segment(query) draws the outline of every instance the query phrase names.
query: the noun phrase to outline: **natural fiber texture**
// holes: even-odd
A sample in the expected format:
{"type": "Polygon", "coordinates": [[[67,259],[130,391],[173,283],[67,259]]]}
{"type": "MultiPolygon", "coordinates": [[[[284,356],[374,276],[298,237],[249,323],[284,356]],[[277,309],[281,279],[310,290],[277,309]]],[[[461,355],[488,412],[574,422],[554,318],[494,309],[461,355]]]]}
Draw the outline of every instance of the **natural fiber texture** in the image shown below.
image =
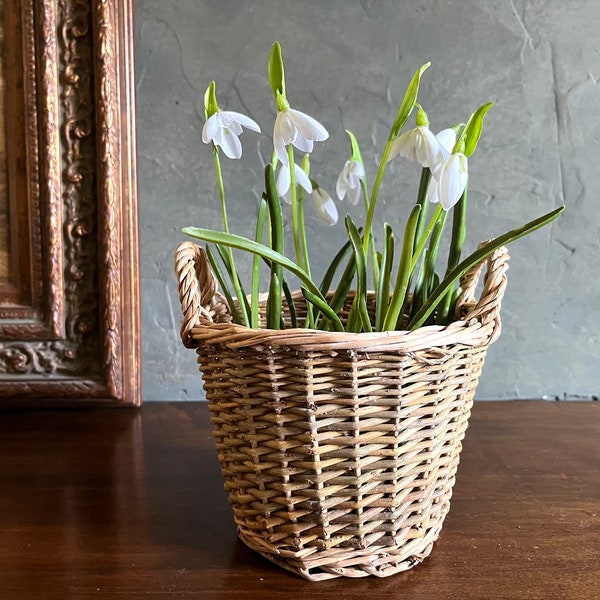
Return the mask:
{"type": "Polygon", "coordinates": [[[390,575],[412,567],[429,555],[449,508],[449,503],[472,401],[488,345],[500,334],[499,310],[506,283],[507,253],[504,247],[464,277],[457,312],[462,319],[446,327],[430,326],[414,331],[354,334],[321,332],[302,329],[254,330],[232,323],[227,306],[218,292],[203,250],[189,241],[179,246],[175,260],[184,317],[181,331],[184,344],[197,350],[223,475],[240,538],[250,547],[277,564],[314,581],[340,576],[390,575]],[[481,269],[488,267],[479,301],[474,298],[481,269]]]}

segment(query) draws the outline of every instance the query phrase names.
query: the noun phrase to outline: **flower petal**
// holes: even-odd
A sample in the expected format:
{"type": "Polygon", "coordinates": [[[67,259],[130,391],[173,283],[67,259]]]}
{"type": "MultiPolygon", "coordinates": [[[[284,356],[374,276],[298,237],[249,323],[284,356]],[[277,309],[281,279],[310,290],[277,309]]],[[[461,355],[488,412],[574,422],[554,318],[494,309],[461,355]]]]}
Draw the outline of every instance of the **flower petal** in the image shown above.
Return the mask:
{"type": "Polygon", "coordinates": [[[355,177],[360,179],[365,176],[365,172],[364,167],[360,162],[353,160],[355,161],[350,161],[349,170],[349,176],[350,182],[355,177]]]}
{"type": "Polygon", "coordinates": [[[218,136],[218,145],[220,145],[227,157],[231,159],[239,159],[242,155],[242,147],[238,136],[226,129],[220,129],[218,133],[222,134],[218,136]]]}
{"type": "Polygon", "coordinates": [[[435,168],[443,160],[442,146],[434,134],[430,131],[428,127],[420,127],[415,137],[414,153],[416,161],[423,167],[435,168]]]}
{"type": "Polygon", "coordinates": [[[435,136],[444,149],[449,153],[452,152],[456,143],[456,133],[453,128],[449,128],[439,131],[435,136]]]}
{"type": "Polygon", "coordinates": [[[347,196],[348,200],[351,205],[356,206],[360,200],[361,194],[361,190],[360,185],[356,187],[350,187],[347,191],[347,196]]]}
{"type": "Polygon", "coordinates": [[[290,188],[290,168],[284,165],[281,165],[277,178],[276,185],[277,191],[280,197],[283,197],[290,188]]]}
{"type": "Polygon", "coordinates": [[[396,138],[392,144],[390,152],[388,156],[387,162],[389,162],[395,158],[398,155],[405,157],[407,157],[407,149],[411,143],[411,135],[414,130],[410,130],[402,134],[397,138],[396,138]]]}
{"type": "Polygon", "coordinates": [[[312,117],[300,111],[293,109],[288,109],[286,112],[288,113],[295,126],[302,134],[307,139],[318,141],[323,141],[329,138],[329,133],[322,124],[312,117]]]}
{"type": "Polygon", "coordinates": [[[340,200],[343,200],[346,194],[347,188],[348,187],[344,177],[347,166],[349,161],[348,161],[340,173],[337,180],[336,185],[336,194],[340,200]]]}
{"type": "Polygon", "coordinates": [[[313,147],[314,145],[312,140],[308,139],[303,136],[301,131],[298,130],[296,137],[293,144],[299,150],[304,153],[309,153],[313,151],[313,147]]]}
{"type": "Polygon", "coordinates": [[[252,119],[240,113],[233,111],[222,111],[223,118],[228,117],[230,120],[230,122],[235,122],[242,126],[259,133],[261,132],[259,125],[252,119]]]}
{"type": "Polygon", "coordinates": [[[468,164],[467,159],[463,153],[457,153],[451,155],[449,159],[444,163],[440,170],[438,188],[438,194],[440,202],[446,211],[450,210],[459,200],[466,186],[468,178],[468,164]]]}
{"type": "Polygon", "coordinates": [[[281,124],[280,130],[283,140],[286,145],[294,142],[298,134],[298,130],[295,124],[291,118],[289,114],[289,110],[279,112],[281,116],[280,122],[281,124]]]}
{"type": "Polygon", "coordinates": [[[210,143],[214,138],[218,131],[220,127],[220,122],[217,116],[220,113],[215,113],[205,122],[202,131],[202,139],[204,143],[210,143]]]}
{"type": "Polygon", "coordinates": [[[284,139],[282,128],[284,127],[285,115],[283,112],[278,112],[275,122],[273,136],[274,151],[282,165],[288,166],[289,162],[286,149],[287,142],[284,139]]]}
{"type": "Polygon", "coordinates": [[[338,213],[337,208],[334,202],[327,192],[318,187],[317,187],[311,195],[312,204],[316,214],[322,221],[331,226],[338,222],[338,213]]]}
{"type": "Polygon", "coordinates": [[[439,202],[438,191],[438,185],[437,181],[433,178],[431,178],[428,185],[427,194],[427,198],[429,202],[433,204],[439,202]]]}
{"type": "Polygon", "coordinates": [[[302,168],[295,164],[295,174],[296,184],[301,186],[306,192],[311,193],[313,190],[311,182],[309,177],[302,168]]]}

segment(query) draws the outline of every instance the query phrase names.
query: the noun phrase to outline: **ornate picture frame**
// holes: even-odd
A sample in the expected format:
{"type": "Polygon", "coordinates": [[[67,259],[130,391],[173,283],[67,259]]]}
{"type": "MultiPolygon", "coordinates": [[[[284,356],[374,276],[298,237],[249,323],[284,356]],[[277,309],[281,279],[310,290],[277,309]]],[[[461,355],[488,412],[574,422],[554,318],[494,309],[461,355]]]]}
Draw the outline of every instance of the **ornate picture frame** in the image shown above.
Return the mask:
{"type": "Polygon", "coordinates": [[[3,73],[6,200],[7,273],[0,281],[0,406],[57,405],[140,405],[140,329],[135,138],[132,0],[3,0],[3,73]]]}

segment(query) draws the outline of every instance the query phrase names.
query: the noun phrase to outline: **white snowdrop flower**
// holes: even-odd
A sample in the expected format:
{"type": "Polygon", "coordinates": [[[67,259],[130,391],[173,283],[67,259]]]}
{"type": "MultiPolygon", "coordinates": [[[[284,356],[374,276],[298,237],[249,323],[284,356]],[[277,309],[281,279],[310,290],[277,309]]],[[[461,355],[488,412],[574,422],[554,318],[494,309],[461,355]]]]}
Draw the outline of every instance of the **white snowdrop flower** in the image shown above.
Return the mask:
{"type": "Polygon", "coordinates": [[[458,202],[466,187],[468,179],[468,162],[467,158],[464,154],[459,152],[450,155],[448,159],[442,163],[439,167],[433,174],[433,178],[436,183],[434,192],[430,198],[431,202],[440,202],[444,210],[448,211],[458,202]]]}
{"type": "Polygon", "coordinates": [[[311,197],[313,208],[316,214],[322,221],[331,226],[337,223],[338,219],[338,212],[335,203],[329,194],[317,185],[312,192],[311,197]]]}
{"type": "Polygon", "coordinates": [[[339,199],[343,200],[346,195],[351,205],[357,205],[360,199],[361,193],[361,181],[365,174],[364,166],[357,160],[349,159],[345,164],[337,180],[336,187],[336,192],[339,199]]]}
{"type": "Polygon", "coordinates": [[[202,139],[204,143],[208,143],[213,142],[216,146],[220,146],[227,157],[234,159],[239,159],[242,155],[242,148],[239,137],[243,131],[242,126],[260,133],[260,127],[254,120],[240,113],[232,111],[221,111],[219,110],[206,120],[202,130],[202,139]]]}
{"type": "Polygon", "coordinates": [[[443,148],[434,134],[432,133],[427,125],[421,125],[402,134],[393,142],[388,159],[389,162],[398,155],[419,163],[423,167],[429,167],[432,171],[443,161],[443,148]]]}
{"type": "Polygon", "coordinates": [[[314,141],[323,141],[329,138],[329,134],[322,124],[308,115],[297,110],[287,108],[278,112],[274,127],[273,140],[275,153],[282,164],[287,166],[289,164],[286,147],[290,143],[304,153],[309,153],[313,151],[314,141]]]}

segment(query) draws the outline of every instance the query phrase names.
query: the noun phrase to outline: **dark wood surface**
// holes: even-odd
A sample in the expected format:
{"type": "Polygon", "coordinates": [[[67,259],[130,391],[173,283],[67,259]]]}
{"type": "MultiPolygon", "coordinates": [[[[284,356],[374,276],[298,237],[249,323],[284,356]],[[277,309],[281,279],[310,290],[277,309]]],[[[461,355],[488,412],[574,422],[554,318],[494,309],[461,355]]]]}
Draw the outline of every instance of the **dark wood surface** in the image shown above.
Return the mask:
{"type": "Polygon", "coordinates": [[[464,447],[450,513],[430,558],[410,571],[384,579],[340,579],[317,583],[307,582],[270,564],[238,542],[224,491],[208,426],[206,405],[199,403],[148,403],[141,410],[127,409],[0,412],[0,599],[153,598],[364,600],[372,598],[443,599],[543,599],[592,600],[600,598],[600,403],[484,402],[475,405],[464,447]]]}

